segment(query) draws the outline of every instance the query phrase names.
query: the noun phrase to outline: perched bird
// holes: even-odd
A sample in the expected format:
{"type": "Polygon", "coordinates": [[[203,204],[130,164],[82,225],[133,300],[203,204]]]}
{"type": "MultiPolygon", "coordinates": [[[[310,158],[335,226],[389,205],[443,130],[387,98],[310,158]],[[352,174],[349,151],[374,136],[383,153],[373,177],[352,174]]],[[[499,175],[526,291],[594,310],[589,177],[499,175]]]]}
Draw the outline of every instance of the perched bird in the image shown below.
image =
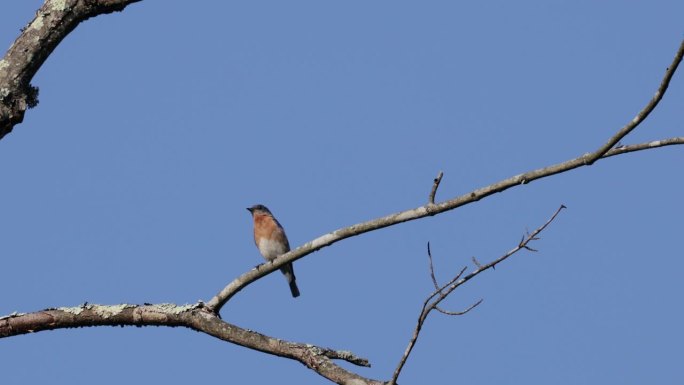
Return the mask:
{"type": "MultiPolygon", "coordinates": [[[[283,228],[266,206],[258,204],[246,209],[252,214],[254,227],[254,241],[261,254],[266,260],[271,261],[290,250],[289,243],[283,228]]],[[[282,266],[280,269],[286,278],[290,288],[292,296],[296,298],[301,295],[297,286],[292,263],[282,266]]]]}

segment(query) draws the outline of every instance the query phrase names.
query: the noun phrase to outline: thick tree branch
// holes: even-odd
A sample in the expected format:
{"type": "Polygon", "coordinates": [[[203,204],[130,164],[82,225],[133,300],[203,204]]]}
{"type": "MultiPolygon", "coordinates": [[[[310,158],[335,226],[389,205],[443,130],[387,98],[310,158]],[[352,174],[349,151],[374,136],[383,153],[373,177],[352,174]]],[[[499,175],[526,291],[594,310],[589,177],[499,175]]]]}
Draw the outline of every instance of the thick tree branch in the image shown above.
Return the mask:
{"type": "Polygon", "coordinates": [[[356,356],[352,352],[335,350],[302,343],[289,342],[271,337],[224,322],[201,304],[179,306],[173,304],[139,305],[123,304],[110,306],[90,304],[85,304],[77,307],[49,309],[32,313],[14,314],[0,318],[0,338],[48,330],[95,326],[153,326],[184,327],[208,334],[219,339],[252,349],[298,361],[328,379],[339,384],[357,383],[378,385],[382,382],[362,377],[335,364],[332,360],[343,360],[359,366],[370,366],[367,360],[356,356]]]}
{"type": "Polygon", "coordinates": [[[92,17],[117,11],[121,11],[128,5],[142,0],[47,0],[37,12],[35,17],[22,31],[0,62],[0,139],[13,130],[13,126],[22,122],[26,109],[35,106],[37,102],[37,89],[30,85],[30,81],[48,57],[61,41],[82,22],[92,17]]]}

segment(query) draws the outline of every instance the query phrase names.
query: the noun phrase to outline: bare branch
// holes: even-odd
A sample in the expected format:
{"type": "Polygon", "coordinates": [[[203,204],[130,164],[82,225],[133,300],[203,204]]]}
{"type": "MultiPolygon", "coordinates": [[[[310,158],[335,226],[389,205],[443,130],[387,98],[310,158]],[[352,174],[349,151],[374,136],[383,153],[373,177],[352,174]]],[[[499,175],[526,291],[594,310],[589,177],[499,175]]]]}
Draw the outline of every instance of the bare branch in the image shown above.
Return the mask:
{"type": "Polygon", "coordinates": [[[427,302],[428,302],[437,296],[439,296],[435,303],[438,303],[449,295],[446,293],[442,292],[447,288],[451,286],[457,281],[459,280],[467,268],[468,267],[463,267],[456,276],[454,276],[451,280],[441,287],[440,287],[429,296],[428,295],[427,302]]]}
{"type": "MultiPolygon", "coordinates": [[[[208,306],[218,312],[225,303],[234,295],[255,280],[276,270],[284,265],[295,261],[322,248],[344,239],[371,231],[405,222],[439,214],[479,200],[489,196],[519,185],[527,184],[535,180],[547,177],[581,167],[590,165],[599,159],[629,152],[677,144],[684,144],[681,138],[673,138],[611,149],[617,143],[641,123],[657,105],[663,97],[675,72],[684,55],[684,41],[683,39],[671,64],[668,68],[656,94],[631,122],[622,128],[602,147],[598,150],[561,163],[530,171],[503,180],[473,191],[469,193],[438,204],[429,203],[425,205],[337,230],[322,236],[295,249],[264,265],[262,269],[253,270],[240,276],[226,286],[208,302],[208,306]]],[[[436,179],[433,187],[435,191],[439,184],[436,179]]]]}
{"type": "MultiPolygon", "coordinates": [[[[319,353],[326,357],[332,359],[338,359],[343,360],[358,366],[367,367],[371,367],[371,365],[368,360],[368,359],[356,356],[355,354],[349,351],[335,350],[325,349],[319,353]]],[[[310,346],[312,348],[320,349],[321,348],[310,346]]]]}
{"type": "MultiPolygon", "coordinates": [[[[435,196],[443,175],[441,171],[434,181],[427,205],[347,227],[322,236],[278,258],[242,275],[229,284],[206,305],[202,304],[180,306],[172,304],[119,305],[109,306],[86,304],[71,308],[48,309],[32,313],[16,313],[0,318],[0,338],[46,330],[90,326],[151,326],[186,327],[241,346],[298,361],[331,381],[341,384],[357,383],[381,384],[380,381],[364,378],[335,364],[330,360],[343,360],[359,366],[370,366],[367,360],[348,352],[280,340],[224,322],[217,316],[220,309],[234,295],[252,282],[296,260],[341,240],[371,231],[455,209],[515,186],[591,164],[600,159],[630,152],[684,143],[684,138],[680,137],[640,144],[615,147],[618,143],[645,120],[662,99],[684,55],[684,40],[654,96],[635,118],[617,132],[598,150],[558,164],[520,174],[435,205],[435,196]]],[[[15,125],[22,122],[26,109],[37,104],[37,89],[31,86],[30,82],[39,69],[58,44],[82,22],[91,17],[122,10],[128,5],[141,0],[46,0],[33,19],[22,32],[0,62],[0,139],[10,132],[15,125]]],[[[561,206],[548,222],[524,238],[517,247],[490,263],[482,265],[473,257],[477,269],[464,277],[465,267],[446,284],[440,287],[437,282],[428,243],[431,277],[436,290],[425,300],[412,338],[391,382],[395,383],[418,337],[426,318],[433,309],[448,315],[464,314],[480,304],[482,299],[461,312],[448,312],[437,306],[457,288],[482,272],[496,265],[522,249],[534,251],[529,245],[555,218],[565,206],[561,206]]]]}
{"type": "Polygon", "coordinates": [[[22,122],[26,109],[35,106],[38,101],[37,96],[38,90],[30,85],[30,81],[48,57],[61,41],[82,22],[92,17],[117,11],[121,11],[128,5],[142,0],[93,0],[89,1],[69,0],[47,0],[37,12],[35,17],[22,31],[0,62],[0,139],[10,132],[15,125],[22,122]]]}
{"type": "Polygon", "coordinates": [[[343,360],[355,365],[369,367],[368,360],[357,356],[351,352],[335,350],[302,343],[289,342],[274,338],[227,323],[205,308],[202,303],[182,306],[171,304],[141,305],[126,304],[116,305],[106,305],[84,304],[77,307],[48,309],[32,313],[22,314],[15,313],[0,318],[0,338],[29,333],[58,329],[93,326],[152,326],[185,327],[204,333],[225,341],[270,354],[298,361],[328,379],[339,384],[357,383],[378,385],[382,382],[362,377],[335,364],[331,360],[343,360]]]}
{"type": "Polygon", "coordinates": [[[434,286],[436,290],[439,290],[439,286],[436,279],[434,272],[433,261],[430,248],[430,244],[428,241],[427,246],[427,250],[429,261],[429,266],[431,278],[434,286]]]}
{"type": "MultiPolygon", "coordinates": [[[[597,160],[624,153],[684,143],[679,137],[611,149],[617,143],[641,123],[662,99],[674,74],[684,55],[684,41],[683,39],[671,64],[668,68],[654,97],[637,115],[632,121],[622,128],[600,149],[592,153],[588,153],[567,161],[516,175],[438,204],[433,203],[339,229],[319,237],[275,259],[262,265],[257,269],[245,273],[228,284],[206,304],[217,313],[230,298],[254,281],[280,268],[320,249],[347,238],[401,223],[439,214],[471,203],[516,186],[527,184],[533,181],[593,164],[597,160]]],[[[436,191],[438,184],[436,180],[432,188],[436,191]]]]}
{"type": "Polygon", "coordinates": [[[436,310],[447,315],[460,315],[465,314],[481,303],[482,299],[478,301],[465,310],[460,312],[447,312],[437,306],[457,288],[487,269],[492,268],[496,265],[522,249],[526,249],[531,241],[538,239],[536,236],[548,226],[566,206],[561,205],[551,217],[548,221],[531,233],[524,237],[517,247],[491,262],[484,265],[477,264],[479,268],[462,278],[460,278],[465,270],[465,268],[461,270],[457,276],[444,286],[439,288],[429,296],[425,300],[416,325],[411,338],[406,349],[397,366],[389,383],[395,384],[420,334],[420,332],[427,317],[432,310],[436,310]]]}
{"type": "MultiPolygon", "coordinates": [[[[496,193],[502,192],[511,188],[527,184],[533,181],[589,165],[585,161],[585,155],[560,163],[513,176],[446,201],[437,204],[418,207],[339,229],[319,237],[281,256],[275,260],[260,265],[259,269],[248,271],[228,284],[206,304],[211,308],[218,312],[227,301],[249,284],[287,264],[344,239],[383,228],[439,214],[480,200],[496,193]]],[[[626,146],[608,151],[601,159],[622,154],[672,145],[679,145],[684,144],[684,138],[680,137],[673,138],[626,146]]]]}
{"type": "Polygon", "coordinates": [[[623,138],[642,123],[655,108],[663,97],[675,72],[677,69],[684,55],[684,40],[683,40],[670,66],[668,67],[659,87],[652,99],[648,103],[633,119],[622,128],[601,147],[593,153],[587,155],[585,159],[586,163],[590,165],[603,156],[623,138]]]}
{"type": "Polygon", "coordinates": [[[627,153],[651,149],[659,147],[669,146],[674,145],[680,145],[684,144],[684,137],[674,137],[667,139],[654,141],[645,143],[629,145],[623,145],[612,149],[605,154],[602,158],[606,158],[627,153]]]}
{"type": "Polygon", "coordinates": [[[396,381],[413,349],[418,338],[424,322],[429,312],[427,309],[428,304],[428,300],[426,300],[420,313],[417,323],[416,327],[415,327],[411,338],[400,360],[398,365],[393,374],[392,379],[387,383],[390,385],[396,384],[396,381]]]}
{"type": "Polygon", "coordinates": [[[429,196],[429,204],[434,204],[436,192],[441,182],[443,176],[443,172],[441,171],[440,171],[435,179],[434,178],[432,189],[429,196]]]}
{"type": "Polygon", "coordinates": [[[467,313],[474,308],[479,305],[483,302],[483,299],[481,299],[476,302],[464,310],[462,311],[457,312],[447,311],[442,309],[438,306],[435,306],[434,309],[446,315],[455,316],[459,316],[463,315],[467,313]]]}

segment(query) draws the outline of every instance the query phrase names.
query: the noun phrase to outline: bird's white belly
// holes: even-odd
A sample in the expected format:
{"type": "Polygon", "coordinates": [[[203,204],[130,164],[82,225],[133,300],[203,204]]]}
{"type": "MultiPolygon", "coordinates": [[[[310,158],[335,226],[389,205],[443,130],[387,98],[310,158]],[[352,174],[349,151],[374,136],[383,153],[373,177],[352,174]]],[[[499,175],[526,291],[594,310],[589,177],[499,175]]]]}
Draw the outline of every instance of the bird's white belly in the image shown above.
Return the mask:
{"type": "Polygon", "coordinates": [[[287,251],[282,243],[272,240],[266,238],[262,238],[259,242],[258,247],[262,256],[268,260],[272,260],[283,254],[287,251]]]}

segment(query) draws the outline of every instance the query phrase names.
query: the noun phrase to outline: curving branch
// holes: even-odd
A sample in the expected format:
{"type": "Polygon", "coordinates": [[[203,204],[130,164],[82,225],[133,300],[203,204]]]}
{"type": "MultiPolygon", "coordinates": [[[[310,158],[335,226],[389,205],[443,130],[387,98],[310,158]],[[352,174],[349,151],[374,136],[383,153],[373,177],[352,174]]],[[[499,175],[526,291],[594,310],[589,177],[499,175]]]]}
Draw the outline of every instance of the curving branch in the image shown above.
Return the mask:
{"type": "Polygon", "coordinates": [[[382,382],[366,378],[347,370],[336,364],[331,360],[343,360],[358,366],[371,367],[367,360],[359,357],[348,351],[342,351],[301,343],[290,342],[271,337],[227,323],[205,308],[203,303],[179,306],[173,304],[139,305],[127,304],[104,306],[106,305],[85,304],[75,307],[47,309],[31,313],[13,314],[0,318],[0,338],[42,331],[69,328],[97,326],[153,326],[184,327],[205,333],[219,339],[266,353],[298,361],[328,379],[339,384],[355,383],[373,385],[380,385],[382,382]]]}
{"type": "Polygon", "coordinates": [[[437,176],[434,180],[433,182],[433,186],[429,195],[428,202],[430,204],[434,204],[435,200],[435,196],[438,188],[441,182],[443,176],[443,172],[441,171],[440,171],[437,176]]]}
{"type": "Polygon", "coordinates": [[[22,122],[26,109],[33,107],[38,103],[38,89],[31,86],[30,82],[41,66],[61,41],[82,22],[92,17],[117,11],[121,11],[128,5],[142,0],[46,0],[37,12],[34,18],[22,31],[0,62],[0,139],[12,131],[14,126],[22,122]]]}
{"type": "MultiPolygon", "coordinates": [[[[368,232],[410,221],[436,215],[480,200],[494,194],[547,177],[589,165],[586,154],[567,161],[513,176],[438,204],[429,204],[339,229],[319,237],[279,257],[275,260],[264,263],[238,277],[227,285],[208,302],[207,306],[217,313],[237,293],[253,282],[285,265],[342,240],[368,232]]],[[[630,145],[625,145],[609,150],[599,159],[604,159],[618,155],[639,151],[674,145],[684,145],[684,137],[674,137],[666,139],[630,145]]]]}
{"type": "MultiPolygon", "coordinates": [[[[591,165],[597,160],[631,152],[684,143],[684,139],[679,137],[626,146],[612,147],[641,124],[662,99],[674,74],[684,55],[684,40],[683,40],[671,64],[668,68],[655,95],[633,120],[620,130],[603,146],[594,152],[585,154],[567,161],[516,175],[443,202],[434,204],[430,202],[426,205],[396,213],[336,230],[315,239],[269,262],[262,264],[238,277],[226,286],[208,302],[207,306],[217,312],[237,293],[256,280],[278,269],[285,264],[291,263],[309,254],[347,238],[401,223],[439,214],[466,205],[516,186],[527,184],[535,180],[561,173],[577,168],[591,165]]],[[[433,191],[436,192],[439,182],[437,177],[433,185],[433,191]]],[[[432,191],[429,200],[433,198],[432,191]]]]}
{"type": "Polygon", "coordinates": [[[684,40],[683,40],[670,66],[668,67],[659,87],[653,97],[641,111],[628,123],[624,126],[601,147],[596,151],[586,156],[585,160],[588,165],[592,164],[597,160],[602,157],[622,139],[643,122],[655,108],[663,97],[676,70],[681,62],[684,55],[684,40]]]}

